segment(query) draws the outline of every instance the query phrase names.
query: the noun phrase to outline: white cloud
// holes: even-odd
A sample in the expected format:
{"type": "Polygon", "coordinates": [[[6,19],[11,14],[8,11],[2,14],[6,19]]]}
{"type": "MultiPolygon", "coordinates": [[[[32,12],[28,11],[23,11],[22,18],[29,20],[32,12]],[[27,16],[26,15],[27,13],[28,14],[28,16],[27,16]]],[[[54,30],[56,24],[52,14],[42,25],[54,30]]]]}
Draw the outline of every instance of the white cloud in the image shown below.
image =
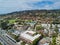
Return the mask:
{"type": "Polygon", "coordinates": [[[60,8],[60,2],[57,2],[53,4],[52,7],[55,8],[60,8]]]}
{"type": "Polygon", "coordinates": [[[55,9],[60,8],[60,0],[0,0],[0,13],[2,12],[4,12],[2,13],[15,11],[24,10],[37,9],[55,9]],[[44,7],[40,7],[36,5],[32,6],[34,3],[42,2],[43,1],[50,1],[55,3],[51,5],[48,5],[50,4],[44,5],[44,7]],[[30,6],[30,4],[31,4],[31,5],[30,6]],[[37,7],[36,8],[36,6],[37,6],[37,7]]]}

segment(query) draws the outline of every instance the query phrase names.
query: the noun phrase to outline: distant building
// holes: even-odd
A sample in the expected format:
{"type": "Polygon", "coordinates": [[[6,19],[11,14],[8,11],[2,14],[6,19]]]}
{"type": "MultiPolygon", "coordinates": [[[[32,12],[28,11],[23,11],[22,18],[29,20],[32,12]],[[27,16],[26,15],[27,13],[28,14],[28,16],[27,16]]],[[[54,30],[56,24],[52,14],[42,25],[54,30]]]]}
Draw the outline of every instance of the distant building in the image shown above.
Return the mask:
{"type": "Polygon", "coordinates": [[[60,27],[58,30],[60,34],[60,27]]]}
{"type": "Polygon", "coordinates": [[[24,25],[14,24],[14,27],[13,28],[17,30],[24,30],[28,29],[29,25],[24,25]]]}
{"type": "Polygon", "coordinates": [[[41,39],[38,44],[39,45],[49,45],[51,41],[51,38],[47,37],[42,39],[41,39]]]}
{"type": "Polygon", "coordinates": [[[37,22],[35,21],[31,22],[26,23],[29,24],[30,24],[31,28],[35,28],[37,22]]]}
{"type": "Polygon", "coordinates": [[[50,29],[48,34],[50,38],[51,37],[54,35],[56,35],[56,31],[55,33],[54,29],[50,29]]]}
{"type": "Polygon", "coordinates": [[[0,35],[3,35],[7,32],[5,30],[0,30],[0,35]]]}
{"type": "Polygon", "coordinates": [[[47,29],[43,29],[45,30],[38,30],[37,32],[45,36],[48,36],[48,32],[49,33],[47,29]]]}
{"type": "MultiPolygon", "coordinates": [[[[51,24],[47,24],[49,23],[45,24],[41,24],[42,26],[43,27],[48,28],[49,29],[51,25],[51,24]]],[[[52,23],[52,28],[55,28],[55,25],[53,24],[52,23]]]]}
{"type": "Polygon", "coordinates": [[[26,32],[22,33],[21,32],[20,39],[25,42],[31,44],[29,43],[33,43],[34,40],[35,42],[35,40],[40,38],[41,34],[37,34],[36,32],[32,31],[24,31],[26,32]]]}
{"type": "Polygon", "coordinates": [[[11,34],[13,34],[17,36],[21,33],[19,31],[15,31],[11,34]]]}
{"type": "Polygon", "coordinates": [[[56,39],[56,44],[59,45],[60,45],[60,34],[58,34],[58,37],[56,39]]]}
{"type": "Polygon", "coordinates": [[[57,27],[60,28],[60,24],[58,24],[57,27]]]}

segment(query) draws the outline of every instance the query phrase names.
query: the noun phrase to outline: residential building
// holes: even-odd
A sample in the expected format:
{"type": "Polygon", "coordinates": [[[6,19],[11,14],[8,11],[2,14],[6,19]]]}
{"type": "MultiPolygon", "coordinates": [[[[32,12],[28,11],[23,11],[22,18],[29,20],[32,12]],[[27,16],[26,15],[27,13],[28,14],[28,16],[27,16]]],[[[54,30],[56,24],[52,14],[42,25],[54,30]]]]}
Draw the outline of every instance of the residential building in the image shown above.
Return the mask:
{"type": "Polygon", "coordinates": [[[32,45],[33,41],[35,41],[37,38],[38,40],[41,36],[41,34],[37,34],[36,32],[32,31],[24,31],[26,32],[22,33],[21,32],[20,39],[25,42],[30,44],[31,43],[32,45]]]}
{"type": "Polygon", "coordinates": [[[49,45],[52,39],[48,37],[41,39],[38,44],[39,45],[49,45]]]}

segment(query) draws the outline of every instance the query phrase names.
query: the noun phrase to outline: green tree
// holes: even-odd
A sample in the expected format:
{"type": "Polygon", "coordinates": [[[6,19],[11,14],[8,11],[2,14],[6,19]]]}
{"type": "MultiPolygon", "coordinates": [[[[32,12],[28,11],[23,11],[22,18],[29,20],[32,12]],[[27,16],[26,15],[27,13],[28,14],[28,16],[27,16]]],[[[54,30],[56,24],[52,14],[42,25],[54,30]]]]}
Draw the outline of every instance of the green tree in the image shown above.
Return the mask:
{"type": "Polygon", "coordinates": [[[6,29],[7,27],[7,22],[1,22],[1,27],[2,29],[6,29]]]}
{"type": "Polygon", "coordinates": [[[38,38],[34,40],[32,45],[37,45],[38,41],[39,43],[40,38],[38,38]]]}
{"type": "Polygon", "coordinates": [[[40,30],[45,28],[41,26],[36,26],[36,30],[40,30]]]}
{"type": "Polygon", "coordinates": [[[22,41],[21,45],[25,45],[27,43],[23,42],[22,41]]]}
{"type": "Polygon", "coordinates": [[[52,37],[52,45],[56,45],[56,37],[52,37]]]}

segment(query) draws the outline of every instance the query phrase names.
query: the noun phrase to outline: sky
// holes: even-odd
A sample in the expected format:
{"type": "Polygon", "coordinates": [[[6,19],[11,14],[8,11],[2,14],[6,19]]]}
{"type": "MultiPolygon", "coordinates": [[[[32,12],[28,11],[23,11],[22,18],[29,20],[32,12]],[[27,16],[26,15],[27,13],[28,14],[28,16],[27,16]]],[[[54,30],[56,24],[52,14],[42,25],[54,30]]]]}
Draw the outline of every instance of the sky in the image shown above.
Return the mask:
{"type": "Polygon", "coordinates": [[[12,12],[25,10],[33,10],[40,9],[38,10],[47,9],[47,10],[54,9],[60,9],[60,0],[0,0],[0,14],[3,14],[12,12]]]}

